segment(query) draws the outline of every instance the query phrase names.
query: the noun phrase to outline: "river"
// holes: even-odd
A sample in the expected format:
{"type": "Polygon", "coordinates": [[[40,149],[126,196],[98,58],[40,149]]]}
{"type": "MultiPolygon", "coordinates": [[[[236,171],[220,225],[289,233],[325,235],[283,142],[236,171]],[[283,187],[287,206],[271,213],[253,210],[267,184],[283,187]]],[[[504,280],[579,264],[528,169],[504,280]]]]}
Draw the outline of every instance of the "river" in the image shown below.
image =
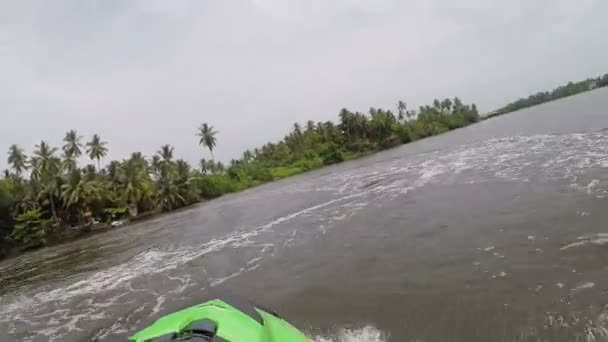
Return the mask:
{"type": "Polygon", "coordinates": [[[485,121],[479,124],[366,157],[227,196],[182,211],[64,245],[46,248],[0,263],[0,341],[118,341],[166,313],[195,304],[221,291],[236,293],[276,310],[316,341],[608,341],[608,245],[608,156],[608,89],[601,89],[485,121]]]}

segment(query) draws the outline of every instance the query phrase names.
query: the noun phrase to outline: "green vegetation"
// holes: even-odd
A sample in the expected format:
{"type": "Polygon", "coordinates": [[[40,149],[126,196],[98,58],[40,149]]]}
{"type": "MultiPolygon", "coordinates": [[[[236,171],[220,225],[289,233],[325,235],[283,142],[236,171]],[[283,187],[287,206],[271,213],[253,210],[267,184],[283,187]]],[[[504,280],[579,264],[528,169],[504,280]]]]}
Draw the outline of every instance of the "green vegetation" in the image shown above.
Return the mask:
{"type": "Polygon", "coordinates": [[[0,257],[7,252],[4,249],[8,246],[10,237],[12,233],[14,224],[13,219],[12,210],[14,206],[14,202],[12,196],[13,191],[11,182],[6,180],[0,179],[0,257]]]}
{"type": "Polygon", "coordinates": [[[153,157],[148,158],[136,151],[127,159],[109,162],[105,168],[101,168],[101,160],[108,154],[107,144],[96,133],[86,145],[74,129],[66,133],[61,150],[41,140],[29,158],[21,147],[14,145],[9,148],[8,161],[10,168],[0,180],[0,256],[11,248],[27,249],[44,245],[50,240],[59,241],[69,238],[68,232],[90,230],[97,221],[104,222],[120,219],[135,219],[155,213],[169,211],[207,199],[340,162],[468,125],[479,120],[476,105],[464,105],[458,98],[433,101],[432,105],[421,107],[417,110],[408,110],[405,102],[399,101],[396,115],[390,110],[371,108],[367,114],[341,109],[338,123],[308,121],[305,126],[295,123],[292,131],[279,142],[268,144],[242,154],[241,158],[232,160],[227,167],[214,160],[213,151],[216,146],[218,131],[204,122],[196,133],[200,145],[209,150],[211,160],[201,159],[197,170],[185,161],[174,157],[174,147],[164,144],[153,157]],[[93,164],[82,166],[78,163],[84,153],[93,164]]]}
{"type": "Polygon", "coordinates": [[[20,214],[15,217],[15,227],[10,237],[15,241],[21,243],[24,247],[28,248],[41,246],[46,242],[45,238],[49,225],[50,227],[49,220],[44,220],[40,211],[40,209],[32,209],[20,214]]]}
{"type": "Polygon", "coordinates": [[[574,95],[601,87],[608,86],[608,74],[595,78],[591,78],[577,82],[570,82],[564,85],[558,87],[549,92],[547,91],[534,94],[526,98],[522,98],[507,105],[491,113],[484,118],[489,118],[515,111],[525,108],[556,100],[562,98],[574,95]]]}

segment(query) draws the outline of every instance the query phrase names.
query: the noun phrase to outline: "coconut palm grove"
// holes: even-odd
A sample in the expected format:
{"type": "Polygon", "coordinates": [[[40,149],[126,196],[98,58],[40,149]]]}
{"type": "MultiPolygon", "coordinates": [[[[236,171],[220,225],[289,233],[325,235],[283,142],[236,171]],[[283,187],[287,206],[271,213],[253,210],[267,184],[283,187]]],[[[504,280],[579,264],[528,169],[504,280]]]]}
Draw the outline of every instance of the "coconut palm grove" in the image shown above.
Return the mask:
{"type": "MultiPolygon", "coordinates": [[[[176,157],[176,152],[170,144],[161,145],[154,156],[145,156],[140,152],[134,152],[125,160],[104,161],[110,145],[97,133],[86,140],[72,129],[65,133],[62,147],[50,146],[45,140],[36,145],[29,156],[22,146],[13,145],[8,148],[8,168],[0,179],[0,258],[52,243],[65,242],[93,231],[107,229],[115,222],[135,221],[212,198],[304,172],[463,127],[479,121],[480,117],[475,104],[465,105],[459,98],[435,100],[431,105],[420,106],[418,110],[409,110],[405,101],[398,101],[396,111],[371,108],[368,113],[354,112],[344,109],[340,110],[338,121],[295,123],[291,132],[278,142],[243,152],[239,159],[234,159],[227,165],[215,160],[214,150],[218,142],[218,131],[209,123],[202,123],[193,134],[193,144],[198,143],[202,147],[201,156],[207,155],[211,158],[201,158],[197,166],[176,157]],[[90,160],[85,166],[78,163],[85,159],[90,160]]],[[[549,92],[542,92],[517,100],[490,114],[487,118],[562,98],[608,85],[608,73],[602,76],[562,85],[549,92]]]]}
{"type": "MultiPolygon", "coordinates": [[[[409,110],[405,101],[398,101],[395,111],[371,108],[368,113],[354,112],[344,108],[339,113],[338,121],[295,123],[291,132],[278,142],[243,152],[242,156],[226,165],[214,159],[214,150],[218,142],[218,131],[209,123],[202,123],[193,134],[193,143],[201,146],[201,156],[206,155],[211,158],[201,158],[197,166],[176,157],[176,152],[170,144],[161,145],[154,156],[145,156],[140,152],[134,152],[125,160],[104,161],[110,145],[97,133],[86,140],[73,129],[65,133],[62,147],[50,146],[45,140],[36,145],[29,156],[21,145],[9,146],[7,160],[9,167],[0,178],[0,258],[53,243],[65,242],[97,230],[109,229],[112,222],[136,221],[226,194],[400,145],[469,125],[481,120],[475,104],[465,105],[459,97],[434,100],[431,105],[420,106],[417,110],[409,110]],[[82,159],[88,159],[89,163],[81,166],[82,159]]],[[[602,76],[564,84],[548,92],[541,92],[515,101],[488,115],[484,119],[602,87],[608,86],[608,73],[602,76]]]]}
{"type": "Polygon", "coordinates": [[[464,105],[459,98],[433,102],[416,110],[408,110],[405,102],[399,101],[396,114],[389,110],[371,108],[368,113],[352,112],[346,109],[340,110],[338,123],[309,121],[304,125],[294,124],[292,131],[280,141],[247,151],[227,165],[215,160],[213,153],[220,133],[211,125],[203,122],[192,134],[192,143],[201,145],[201,159],[197,166],[178,158],[178,152],[169,144],[160,145],[154,156],[145,156],[139,152],[132,152],[128,159],[108,161],[104,159],[111,145],[98,134],[88,137],[81,137],[76,130],[68,130],[63,139],[63,146],[52,146],[43,141],[34,146],[31,154],[26,154],[24,147],[15,145],[8,147],[8,168],[0,179],[0,257],[49,244],[66,241],[86,234],[93,230],[107,229],[113,221],[134,221],[261,184],[406,143],[468,125],[479,120],[476,105],[464,105]]]}
{"type": "MultiPolygon", "coordinates": [[[[73,129],[65,133],[62,147],[50,146],[45,140],[36,145],[29,156],[21,145],[9,146],[7,160],[9,167],[0,178],[0,258],[50,244],[68,241],[96,230],[108,229],[112,222],[136,221],[226,194],[393,147],[469,125],[481,120],[475,104],[465,105],[459,97],[434,100],[431,105],[420,106],[417,110],[409,110],[405,101],[398,101],[395,111],[371,108],[368,113],[354,112],[344,108],[339,113],[338,121],[295,123],[290,133],[276,143],[270,142],[260,148],[244,151],[239,159],[234,159],[227,165],[215,160],[214,155],[219,133],[212,125],[203,122],[193,133],[193,143],[201,146],[201,156],[206,155],[211,158],[201,158],[197,166],[176,157],[176,152],[170,144],[161,145],[154,156],[145,156],[140,152],[132,152],[128,159],[105,161],[110,144],[96,134],[86,140],[73,129]],[[89,163],[82,165],[78,162],[88,158],[89,163]]],[[[515,101],[488,115],[484,119],[602,87],[608,86],[608,74],[562,85],[548,92],[541,92],[515,101]]]]}

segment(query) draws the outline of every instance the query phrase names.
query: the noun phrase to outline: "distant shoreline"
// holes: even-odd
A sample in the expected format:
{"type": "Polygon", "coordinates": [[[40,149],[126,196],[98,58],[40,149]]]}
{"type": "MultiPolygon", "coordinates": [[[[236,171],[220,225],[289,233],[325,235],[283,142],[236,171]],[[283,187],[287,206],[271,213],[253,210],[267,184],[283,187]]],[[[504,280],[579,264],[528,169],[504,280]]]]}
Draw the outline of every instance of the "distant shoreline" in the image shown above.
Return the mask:
{"type": "Polygon", "coordinates": [[[545,91],[537,93],[510,103],[503,107],[481,116],[480,120],[486,120],[523,109],[532,107],[564,98],[595,90],[596,89],[608,86],[608,74],[594,78],[590,78],[576,82],[569,82],[568,84],[560,86],[550,91],[545,91]]]}

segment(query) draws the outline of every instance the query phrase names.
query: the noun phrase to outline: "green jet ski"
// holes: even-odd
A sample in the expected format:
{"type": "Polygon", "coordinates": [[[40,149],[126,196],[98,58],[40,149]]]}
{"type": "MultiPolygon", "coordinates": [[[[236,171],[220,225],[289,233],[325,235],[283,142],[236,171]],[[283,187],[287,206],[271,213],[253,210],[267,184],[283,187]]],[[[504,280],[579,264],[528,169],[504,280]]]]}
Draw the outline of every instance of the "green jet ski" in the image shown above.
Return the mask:
{"type": "Polygon", "coordinates": [[[152,325],[137,333],[129,339],[134,342],[162,342],[175,341],[208,342],[309,342],[307,337],[272,311],[259,308],[240,298],[223,298],[213,300],[170,314],[159,319],[152,325]]]}

